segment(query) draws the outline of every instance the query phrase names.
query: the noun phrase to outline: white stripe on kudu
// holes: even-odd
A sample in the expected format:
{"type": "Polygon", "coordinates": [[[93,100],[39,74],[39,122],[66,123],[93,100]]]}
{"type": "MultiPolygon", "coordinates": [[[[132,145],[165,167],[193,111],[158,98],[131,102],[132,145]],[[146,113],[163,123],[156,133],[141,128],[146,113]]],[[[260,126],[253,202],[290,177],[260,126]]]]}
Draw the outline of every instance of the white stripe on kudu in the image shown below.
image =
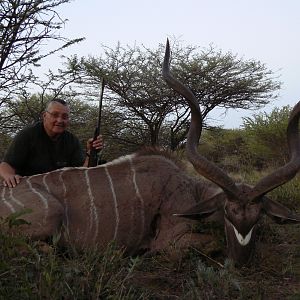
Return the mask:
{"type": "Polygon", "coordinates": [[[46,173],[43,177],[43,183],[48,193],[50,193],[50,190],[48,185],[46,181],[46,178],[49,173],[46,173]]]}
{"type": "Polygon", "coordinates": [[[104,166],[106,174],[108,178],[112,194],[114,202],[115,211],[116,217],[116,222],[114,236],[114,240],[116,240],[116,238],[118,231],[119,223],[120,219],[119,216],[117,200],[114,187],[111,176],[110,175],[107,167],[106,165],[104,166]]]}
{"type": "Polygon", "coordinates": [[[33,193],[37,194],[39,196],[43,203],[46,209],[47,211],[48,209],[48,202],[46,198],[39,192],[34,188],[33,187],[30,181],[30,177],[28,177],[26,181],[28,183],[29,187],[33,193]]]}
{"type": "Polygon", "coordinates": [[[59,174],[59,181],[61,182],[63,190],[63,201],[64,205],[65,221],[66,219],[65,224],[68,231],[69,228],[69,222],[68,209],[68,205],[66,195],[67,191],[66,186],[62,177],[62,175],[64,172],[65,171],[61,171],[59,174]]]}
{"type": "Polygon", "coordinates": [[[10,189],[10,199],[18,205],[24,208],[25,207],[23,203],[22,203],[17,199],[13,196],[13,193],[14,189],[10,189]]]}
{"type": "Polygon", "coordinates": [[[5,192],[7,188],[8,187],[3,187],[2,191],[2,195],[0,196],[2,196],[2,200],[3,202],[11,211],[13,213],[16,211],[12,205],[8,202],[5,200],[5,192]]]}
{"type": "Polygon", "coordinates": [[[138,240],[138,244],[142,241],[145,228],[145,216],[144,205],[144,201],[140,193],[139,188],[136,181],[136,172],[133,164],[132,157],[129,157],[130,164],[131,170],[133,174],[133,182],[136,194],[137,197],[140,202],[141,206],[140,208],[141,216],[141,228],[140,235],[138,240]]]}
{"type": "Polygon", "coordinates": [[[93,220],[96,227],[96,229],[94,235],[94,240],[96,240],[98,233],[99,226],[98,213],[95,204],[94,197],[91,190],[90,181],[88,171],[89,173],[89,169],[86,169],[84,173],[85,173],[86,182],[88,189],[88,193],[90,201],[90,230],[92,230],[93,222],[92,222],[93,220]]]}
{"type": "Polygon", "coordinates": [[[48,216],[48,202],[46,198],[39,192],[34,188],[33,187],[30,181],[30,177],[29,176],[26,180],[27,183],[32,192],[39,196],[39,197],[42,201],[44,205],[45,209],[44,221],[43,219],[44,223],[45,222],[48,216]]]}

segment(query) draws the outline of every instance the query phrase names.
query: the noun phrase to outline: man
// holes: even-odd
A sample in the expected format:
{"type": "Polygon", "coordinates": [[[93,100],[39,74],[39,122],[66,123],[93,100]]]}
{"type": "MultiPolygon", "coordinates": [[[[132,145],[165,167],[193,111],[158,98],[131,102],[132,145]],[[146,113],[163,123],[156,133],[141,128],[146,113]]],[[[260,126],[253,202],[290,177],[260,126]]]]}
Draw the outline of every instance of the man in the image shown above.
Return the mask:
{"type": "Polygon", "coordinates": [[[18,133],[11,144],[3,160],[0,165],[0,176],[2,177],[4,186],[15,187],[20,181],[23,176],[28,176],[47,172],[64,167],[88,166],[89,153],[92,147],[98,150],[102,149],[103,143],[101,136],[98,136],[94,142],[92,138],[87,141],[86,148],[86,154],[85,158],[78,138],[68,131],[66,129],[69,124],[69,119],[70,109],[66,102],[59,99],[51,100],[42,116],[42,121],[27,127],[18,133]]]}

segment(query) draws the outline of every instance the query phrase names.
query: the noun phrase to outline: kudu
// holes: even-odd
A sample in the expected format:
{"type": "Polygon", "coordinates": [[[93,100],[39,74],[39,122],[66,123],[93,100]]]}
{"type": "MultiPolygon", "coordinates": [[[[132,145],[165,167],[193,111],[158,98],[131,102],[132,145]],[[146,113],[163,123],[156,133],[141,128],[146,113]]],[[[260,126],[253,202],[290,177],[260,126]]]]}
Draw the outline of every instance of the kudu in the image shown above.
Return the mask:
{"type": "Polygon", "coordinates": [[[244,185],[238,185],[217,167],[198,154],[197,149],[202,127],[201,112],[197,101],[191,91],[172,77],[169,71],[170,48],[167,44],[163,70],[163,75],[168,84],[186,98],[192,113],[192,117],[187,140],[187,155],[197,171],[215,184],[214,186],[188,175],[172,160],[158,152],[145,151],[122,157],[106,164],[90,168],[65,168],[43,174],[23,178],[20,184],[14,188],[0,187],[0,217],[5,217],[24,208],[30,208],[32,212],[21,217],[32,224],[22,225],[17,229],[34,239],[45,239],[59,231],[63,232],[61,240],[62,245],[70,243],[79,248],[94,247],[105,247],[113,240],[120,246],[126,248],[128,254],[167,249],[174,241],[179,247],[191,244],[201,246],[203,234],[191,232],[191,226],[195,221],[173,215],[196,219],[208,216],[218,210],[224,209],[225,223],[230,258],[242,263],[247,261],[254,243],[256,224],[262,212],[281,220],[300,222],[300,217],[292,213],[286,208],[264,196],[269,191],[291,179],[299,168],[299,149],[298,122],[300,111],[300,104],[297,104],[292,113],[288,127],[288,136],[292,158],[287,165],[259,182],[254,188],[244,185]]]}

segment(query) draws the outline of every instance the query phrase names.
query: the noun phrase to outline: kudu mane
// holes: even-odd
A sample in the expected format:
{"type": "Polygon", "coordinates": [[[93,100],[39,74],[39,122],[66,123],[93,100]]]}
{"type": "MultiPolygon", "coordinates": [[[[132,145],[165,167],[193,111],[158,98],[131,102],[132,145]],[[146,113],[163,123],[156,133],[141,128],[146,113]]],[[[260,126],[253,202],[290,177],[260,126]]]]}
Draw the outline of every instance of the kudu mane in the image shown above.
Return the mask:
{"type": "Polygon", "coordinates": [[[166,158],[166,159],[171,161],[178,167],[182,170],[185,170],[185,166],[182,160],[175,154],[171,150],[165,149],[155,146],[143,146],[143,147],[139,149],[136,153],[137,156],[160,156],[166,158]]]}

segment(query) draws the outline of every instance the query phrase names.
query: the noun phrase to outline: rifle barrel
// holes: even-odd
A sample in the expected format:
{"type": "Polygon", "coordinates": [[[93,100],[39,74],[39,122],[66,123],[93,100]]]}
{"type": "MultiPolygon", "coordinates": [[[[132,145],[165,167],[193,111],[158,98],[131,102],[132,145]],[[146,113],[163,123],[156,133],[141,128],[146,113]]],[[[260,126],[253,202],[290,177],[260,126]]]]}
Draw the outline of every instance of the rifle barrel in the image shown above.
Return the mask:
{"type": "MultiPolygon", "coordinates": [[[[102,104],[104,88],[105,84],[103,77],[100,82],[100,88],[99,105],[99,109],[98,116],[97,125],[95,129],[94,134],[93,141],[97,139],[97,138],[100,134],[101,122],[102,104]]],[[[97,166],[98,165],[99,157],[99,150],[96,149],[92,147],[90,153],[89,161],[88,166],[89,167],[97,166]]]]}

